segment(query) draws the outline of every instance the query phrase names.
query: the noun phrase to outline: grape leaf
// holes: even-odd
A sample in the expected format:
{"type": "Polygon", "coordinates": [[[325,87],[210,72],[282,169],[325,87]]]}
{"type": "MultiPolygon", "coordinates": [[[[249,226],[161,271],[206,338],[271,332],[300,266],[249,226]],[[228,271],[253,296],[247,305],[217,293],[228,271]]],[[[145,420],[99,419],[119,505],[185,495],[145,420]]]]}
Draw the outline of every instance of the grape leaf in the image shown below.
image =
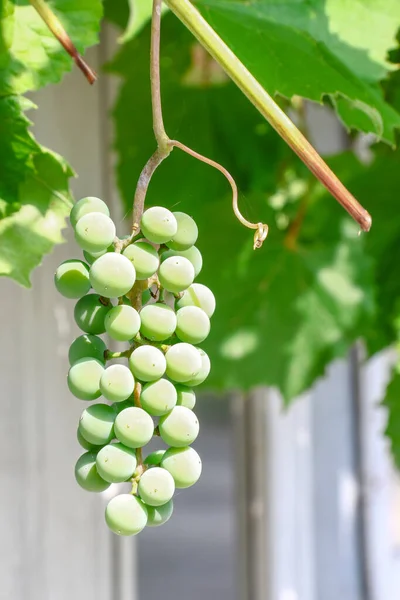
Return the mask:
{"type": "Polygon", "coordinates": [[[366,251],[372,259],[374,263],[377,308],[374,319],[364,329],[363,334],[366,340],[370,355],[390,345],[396,337],[395,321],[400,311],[400,280],[398,276],[398,267],[400,260],[400,221],[395,217],[398,213],[398,191],[400,187],[400,177],[399,166],[400,154],[399,150],[394,152],[384,147],[375,148],[375,153],[373,161],[370,165],[362,165],[353,157],[349,155],[336,159],[333,163],[333,167],[343,181],[357,197],[362,199],[365,206],[373,217],[373,225],[364,242],[366,251]]]}
{"type": "MultiPolygon", "coordinates": [[[[128,0],[129,6],[129,16],[125,30],[118,40],[120,43],[124,43],[130,40],[142,30],[142,29],[151,18],[153,2],[152,0],[128,0]]],[[[161,8],[162,13],[169,9],[167,7],[164,3],[161,8]]]]}
{"type": "Polygon", "coordinates": [[[390,439],[392,453],[396,466],[400,469],[400,372],[395,368],[393,371],[391,380],[387,388],[383,404],[388,408],[388,420],[385,435],[390,439]]]}
{"type": "MultiPolygon", "coordinates": [[[[252,249],[253,232],[242,227],[232,213],[228,184],[219,173],[175,150],[154,175],[148,194],[148,203],[166,205],[174,209],[188,212],[196,218],[200,232],[198,246],[204,256],[204,268],[198,279],[213,289],[217,299],[217,311],[212,320],[211,334],[204,346],[214,365],[207,385],[217,388],[249,388],[258,384],[277,385],[288,400],[307,388],[324,370],[333,357],[344,355],[357,335],[363,322],[369,320],[373,311],[372,266],[356,227],[332,200],[321,199],[321,188],[315,187],[306,169],[237,89],[222,77],[218,79],[207,61],[199,61],[189,35],[176,20],[167,15],[163,21],[162,88],[165,119],[168,133],[224,164],[234,175],[241,189],[240,204],[247,218],[270,223],[270,235],[262,249],[254,253],[252,249]],[[280,229],[276,226],[282,216],[290,220],[298,210],[301,197],[312,205],[303,222],[304,232],[292,248],[286,241],[287,223],[280,229]],[[277,191],[287,204],[284,211],[272,209],[267,201],[269,195],[275,194],[277,185],[283,188],[277,191]]],[[[125,46],[109,68],[123,77],[124,81],[114,112],[119,185],[128,211],[140,171],[155,147],[151,134],[152,127],[147,65],[137,58],[144,56],[149,42],[148,27],[140,36],[125,46]],[[137,89],[147,90],[147,94],[137,97],[137,89]],[[131,109],[134,98],[136,110],[131,109]]]]}
{"type": "Polygon", "coordinates": [[[328,97],[335,107],[344,124],[349,128],[374,133],[377,137],[394,144],[394,130],[400,127],[400,115],[385,101],[378,83],[394,65],[387,60],[387,51],[397,45],[396,32],[400,24],[400,3],[396,0],[356,0],[312,0],[305,2],[298,0],[283,0],[277,4],[274,0],[256,0],[249,2],[242,0],[197,0],[198,7],[208,21],[272,96],[278,93],[288,98],[297,95],[319,102],[328,97]]]}
{"type": "MultiPolygon", "coordinates": [[[[32,6],[27,1],[19,2],[12,0],[5,0],[0,10],[0,95],[21,94],[29,90],[35,90],[49,83],[59,82],[63,73],[71,69],[72,60],[32,6]]],[[[60,20],[76,47],[81,51],[97,42],[102,10],[102,0],[48,0],[48,4],[60,20]]]]}
{"type": "Polygon", "coordinates": [[[35,106],[26,99],[14,96],[0,98],[0,275],[9,276],[24,286],[30,286],[29,276],[32,269],[41,263],[43,255],[51,251],[54,245],[63,241],[61,232],[72,205],[72,200],[67,183],[73,172],[67,163],[58,155],[38,144],[29,131],[30,122],[22,112],[35,106]]]}

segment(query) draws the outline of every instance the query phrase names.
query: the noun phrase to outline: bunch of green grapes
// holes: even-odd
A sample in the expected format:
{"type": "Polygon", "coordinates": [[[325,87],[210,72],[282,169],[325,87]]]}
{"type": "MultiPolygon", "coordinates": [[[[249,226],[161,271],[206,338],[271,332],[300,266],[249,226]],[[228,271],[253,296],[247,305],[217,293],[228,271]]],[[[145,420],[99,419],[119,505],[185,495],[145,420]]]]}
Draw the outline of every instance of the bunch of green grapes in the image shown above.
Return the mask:
{"type": "Polygon", "coordinates": [[[172,515],[174,489],[189,488],[199,479],[202,466],[200,457],[191,446],[199,433],[199,422],[193,410],[196,400],[194,388],[205,380],[210,370],[210,362],[206,353],[196,346],[204,341],[210,331],[210,319],[215,309],[215,297],[207,286],[193,282],[202,269],[202,257],[195,245],[198,234],[196,223],[189,215],[154,206],[144,212],[140,224],[141,233],[119,241],[106,204],[98,198],[87,197],[74,204],[70,217],[77,243],[83,250],[84,260],[67,260],[60,265],[55,274],[55,287],[65,297],[77,300],[74,311],[75,322],[84,333],[72,342],[69,352],[68,386],[73,395],[84,401],[93,401],[103,396],[105,402],[92,404],[83,410],[77,431],[78,441],[85,451],[76,462],[75,476],[79,485],[89,492],[103,492],[113,483],[132,482],[131,492],[115,495],[106,506],[105,519],[111,530],[120,535],[135,535],[145,527],[163,525],[172,515]],[[143,461],[142,449],[156,434],[169,448],[150,453],[143,461]],[[126,350],[114,352],[106,347],[102,334],[117,342],[126,343],[126,350]]]}

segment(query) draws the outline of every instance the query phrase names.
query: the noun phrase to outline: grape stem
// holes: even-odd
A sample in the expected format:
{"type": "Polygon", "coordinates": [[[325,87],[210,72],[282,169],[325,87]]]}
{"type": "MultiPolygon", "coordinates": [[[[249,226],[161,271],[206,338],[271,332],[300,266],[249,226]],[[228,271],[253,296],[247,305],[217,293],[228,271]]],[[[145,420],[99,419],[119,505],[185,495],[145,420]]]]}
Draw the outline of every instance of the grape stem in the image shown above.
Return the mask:
{"type": "Polygon", "coordinates": [[[116,351],[106,350],[104,353],[104,357],[107,361],[110,360],[122,358],[129,358],[130,354],[131,354],[133,349],[131,348],[128,349],[124,351],[116,351]]]}
{"type": "Polygon", "coordinates": [[[133,214],[132,233],[130,238],[121,243],[125,248],[140,231],[140,222],[144,209],[144,205],[147,192],[151,179],[155,171],[164,159],[168,157],[175,146],[197,159],[217,169],[226,177],[232,188],[232,202],[235,215],[242,224],[251,229],[255,229],[253,249],[260,248],[268,233],[268,226],[261,223],[253,224],[243,217],[238,207],[238,195],[236,183],[230,173],[220,164],[198,153],[176,140],[171,140],[165,130],[162,111],[160,72],[160,47],[161,25],[161,14],[162,0],[153,0],[152,22],[151,29],[150,70],[152,111],[153,119],[153,130],[157,144],[157,148],[144,167],[139,177],[134,197],[133,208],[133,214]]]}
{"type": "Polygon", "coordinates": [[[95,71],[90,67],[79,53],[59,20],[44,0],[30,0],[31,4],[37,12],[52,33],[71,57],[82,72],[90,84],[93,84],[97,78],[95,71]]]}
{"type": "Polygon", "coordinates": [[[253,224],[243,217],[238,207],[238,191],[236,183],[234,179],[227,169],[215,161],[200,154],[176,140],[171,140],[171,145],[180,149],[195,158],[213,167],[221,172],[226,178],[231,185],[232,193],[232,200],[233,212],[241,224],[248,228],[257,230],[255,231],[253,249],[260,248],[263,242],[266,238],[268,234],[268,225],[261,223],[253,224]]]}
{"type": "Polygon", "coordinates": [[[372,221],[371,216],[359,203],[330,169],[318,153],[301,132],[239,59],[236,55],[218,35],[189,0],[165,0],[167,5],[186,26],[209,53],[221,66],[233,81],[284,140],[300,158],[314,175],[327,189],[360,226],[362,230],[369,231],[372,221]]]}

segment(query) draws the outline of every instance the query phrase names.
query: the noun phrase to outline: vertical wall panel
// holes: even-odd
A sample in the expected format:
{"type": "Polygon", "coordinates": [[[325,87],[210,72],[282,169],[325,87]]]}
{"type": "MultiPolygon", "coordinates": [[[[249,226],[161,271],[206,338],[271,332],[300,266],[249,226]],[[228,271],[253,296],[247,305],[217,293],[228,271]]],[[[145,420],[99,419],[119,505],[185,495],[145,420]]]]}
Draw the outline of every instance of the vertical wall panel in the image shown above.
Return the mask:
{"type": "MultiPolygon", "coordinates": [[[[0,281],[3,308],[0,314],[2,341],[1,359],[2,403],[0,468],[3,482],[1,498],[2,532],[0,575],[2,590],[1,597],[10,600],[111,600],[111,537],[103,522],[104,498],[96,494],[91,495],[78,488],[74,481],[73,466],[81,451],[76,441],[76,429],[79,416],[85,404],[69,395],[66,384],[68,343],[79,333],[73,322],[73,302],[61,298],[53,288],[53,274],[57,265],[65,258],[79,255],[77,248],[71,244],[58,247],[33,276],[33,290],[25,290],[5,278],[0,281]]],[[[106,141],[102,137],[99,86],[90,87],[80,73],[75,70],[61,85],[47,88],[33,97],[41,107],[33,116],[35,123],[35,134],[40,141],[64,155],[79,172],[79,179],[72,184],[77,195],[102,195],[104,186],[102,175],[104,168],[102,147],[106,141]]],[[[97,52],[89,54],[89,61],[97,68],[97,52]]]]}

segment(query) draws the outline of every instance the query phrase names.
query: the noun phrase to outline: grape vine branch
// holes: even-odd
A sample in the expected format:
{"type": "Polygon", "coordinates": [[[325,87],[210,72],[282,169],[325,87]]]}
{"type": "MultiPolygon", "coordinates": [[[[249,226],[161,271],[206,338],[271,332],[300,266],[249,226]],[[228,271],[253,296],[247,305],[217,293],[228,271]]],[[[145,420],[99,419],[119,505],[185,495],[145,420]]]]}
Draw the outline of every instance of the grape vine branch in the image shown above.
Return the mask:
{"type": "Polygon", "coordinates": [[[153,5],[151,29],[150,68],[152,110],[153,118],[153,129],[157,144],[157,148],[144,167],[140,175],[135,193],[133,205],[133,216],[132,237],[138,234],[140,219],[144,209],[145,198],[150,181],[155,171],[164,159],[168,157],[174,147],[178,148],[195,158],[217,169],[226,177],[232,188],[232,202],[233,210],[237,218],[246,227],[255,230],[253,249],[260,248],[268,233],[268,225],[261,223],[253,224],[243,217],[238,207],[238,196],[237,187],[234,179],[228,171],[220,164],[198,153],[177,140],[171,140],[165,130],[162,109],[160,73],[160,48],[161,26],[161,12],[162,0],[154,0],[153,5]]]}
{"type": "Polygon", "coordinates": [[[82,72],[90,84],[92,84],[97,80],[97,76],[94,70],[90,67],[79,53],[59,20],[44,0],[30,0],[30,2],[52,33],[72,58],[78,67],[82,72]]]}

